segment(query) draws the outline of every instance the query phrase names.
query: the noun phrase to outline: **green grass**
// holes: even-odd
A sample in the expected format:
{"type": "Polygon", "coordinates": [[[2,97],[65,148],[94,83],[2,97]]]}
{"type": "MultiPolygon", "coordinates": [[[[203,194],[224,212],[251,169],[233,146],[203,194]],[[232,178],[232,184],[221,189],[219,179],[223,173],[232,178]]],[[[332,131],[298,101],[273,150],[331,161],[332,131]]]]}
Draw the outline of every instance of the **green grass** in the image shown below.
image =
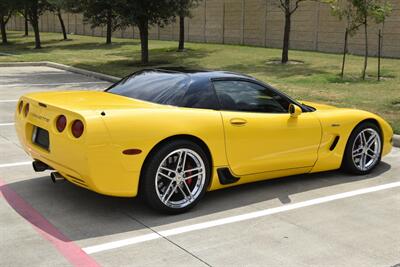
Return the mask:
{"type": "Polygon", "coordinates": [[[211,44],[187,43],[187,50],[183,52],[176,52],[177,43],[169,41],[150,41],[150,64],[146,66],[140,65],[140,44],[138,40],[122,39],[114,38],[112,46],[104,45],[105,38],[71,35],[72,41],[60,41],[62,35],[55,33],[42,33],[43,49],[35,50],[33,37],[22,37],[22,32],[9,32],[10,46],[0,46],[0,52],[13,53],[13,56],[0,55],[0,62],[27,61],[51,61],[122,77],[138,69],[146,67],[177,67],[227,70],[245,73],[271,84],[281,90],[298,99],[313,101],[330,104],[342,107],[349,107],[363,109],[379,114],[391,123],[396,133],[400,133],[400,59],[382,59],[382,72],[385,77],[381,82],[376,82],[376,58],[370,58],[368,71],[369,77],[365,82],[360,79],[363,58],[359,56],[349,56],[346,67],[346,75],[344,81],[338,76],[341,62],[341,55],[314,52],[298,51],[290,51],[290,59],[304,62],[304,64],[291,64],[287,65],[271,64],[271,60],[279,59],[281,49],[274,49],[244,46],[211,44]]]}

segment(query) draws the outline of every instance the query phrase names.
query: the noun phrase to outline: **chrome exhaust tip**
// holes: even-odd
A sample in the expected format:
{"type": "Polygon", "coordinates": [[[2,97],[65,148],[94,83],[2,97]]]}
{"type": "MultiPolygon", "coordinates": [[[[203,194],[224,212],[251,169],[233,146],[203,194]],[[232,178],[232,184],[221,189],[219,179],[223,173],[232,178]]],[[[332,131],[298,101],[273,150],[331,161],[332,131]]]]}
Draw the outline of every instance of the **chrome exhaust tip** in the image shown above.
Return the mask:
{"type": "Polygon", "coordinates": [[[35,160],[32,162],[32,166],[35,172],[42,172],[46,170],[51,169],[48,165],[38,160],[35,160]]]}
{"type": "Polygon", "coordinates": [[[65,179],[60,173],[56,172],[52,172],[50,175],[52,182],[55,183],[58,181],[61,181],[65,179]]]}

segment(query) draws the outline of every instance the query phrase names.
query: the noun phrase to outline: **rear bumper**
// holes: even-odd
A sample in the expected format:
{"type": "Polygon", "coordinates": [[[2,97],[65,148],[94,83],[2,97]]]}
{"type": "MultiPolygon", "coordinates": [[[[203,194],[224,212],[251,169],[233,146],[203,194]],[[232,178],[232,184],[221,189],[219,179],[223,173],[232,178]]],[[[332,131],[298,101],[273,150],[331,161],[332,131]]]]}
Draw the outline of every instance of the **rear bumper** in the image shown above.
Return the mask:
{"type": "Polygon", "coordinates": [[[107,166],[101,167],[102,165],[92,161],[92,165],[98,166],[94,172],[84,175],[83,175],[74,169],[45,157],[36,151],[30,150],[30,156],[34,159],[42,161],[52,168],[57,171],[68,181],[76,185],[104,195],[124,197],[133,197],[137,195],[137,186],[140,175],[141,174],[136,172],[123,170],[118,170],[110,176],[108,173],[109,169],[107,166]]]}

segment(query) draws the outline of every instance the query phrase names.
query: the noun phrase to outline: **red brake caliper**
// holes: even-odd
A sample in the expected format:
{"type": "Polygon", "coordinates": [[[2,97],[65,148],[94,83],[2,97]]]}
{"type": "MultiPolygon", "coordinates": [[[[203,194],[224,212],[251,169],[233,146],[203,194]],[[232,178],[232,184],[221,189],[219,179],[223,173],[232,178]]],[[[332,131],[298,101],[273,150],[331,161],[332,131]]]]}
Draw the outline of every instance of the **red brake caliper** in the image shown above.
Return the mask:
{"type": "MultiPolygon", "coordinates": [[[[193,180],[193,178],[189,178],[191,179],[186,180],[187,185],[190,186],[192,184],[193,180]]],[[[189,169],[192,169],[192,167],[190,163],[187,164],[189,169]]],[[[190,171],[187,176],[191,176],[192,174],[192,172],[190,171]]]]}

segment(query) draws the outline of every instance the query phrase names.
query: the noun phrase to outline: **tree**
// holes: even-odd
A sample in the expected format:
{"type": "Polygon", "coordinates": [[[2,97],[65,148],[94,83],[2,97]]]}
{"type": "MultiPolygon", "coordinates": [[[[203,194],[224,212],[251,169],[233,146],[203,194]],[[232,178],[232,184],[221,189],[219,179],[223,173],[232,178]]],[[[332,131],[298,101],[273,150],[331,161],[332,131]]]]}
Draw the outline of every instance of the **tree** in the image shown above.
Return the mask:
{"type": "Polygon", "coordinates": [[[300,3],[306,0],[279,0],[279,5],[278,3],[279,8],[283,11],[285,16],[284,33],[283,43],[282,54],[281,63],[284,64],[288,62],[289,60],[288,55],[290,42],[291,22],[291,17],[293,14],[298,8],[300,3]]]}
{"type": "Polygon", "coordinates": [[[66,10],[67,8],[67,2],[64,0],[48,0],[49,4],[49,9],[56,14],[59,20],[60,25],[62,30],[63,38],[64,40],[68,40],[67,33],[64,21],[62,17],[62,10],[66,10]]]}
{"type": "Polygon", "coordinates": [[[176,1],[170,0],[125,0],[118,13],[121,15],[123,22],[123,26],[137,26],[139,29],[141,44],[141,64],[147,64],[149,60],[148,43],[148,35],[149,27],[154,25],[158,25],[163,26],[169,23],[175,19],[176,13],[177,8],[176,1]]]}
{"type": "Polygon", "coordinates": [[[35,46],[36,50],[41,48],[41,44],[39,26],[39,19],[40,17],[43,13],[44,12],[50,8],[50,7],[49,3],[45,0],[24,0],[25,3],[27,7],[27,12],[29,20],[30,23],[34,31],[35,39],[35,46]]]}
{"type": "Polygon", "coordinates": [[[28,5],[26,0],[16,0],[19,2],[18,6],[17,15],[23,17],[24,21],[24,35],[22,36],[27,37],[29,34],[29,24],[28,9],[28,5]]]}
{"type": "Polygon", "coordinates": [[[192,16],[191,9],[192,9],[198,6],[198,5],[201,0],[177,0],[178,9],[179,23],[179,40],[178,51],[182,51],[184,50],[185,36],[185,24],[184,26],[185,21],[185,17],[190,17],[192,16]]]}
{"type": "Polygon", "coordinates": [[[14,0],[0,0],[0,28],[2,39],[2,45],[7,45],[8,43],[6,28],[6,26],[13,14],[16,9],[16,1],[14,0]]]}
{"type": "Polygon", "coordinates": [[[391,11],[391,7],[388,3],[377,0],[351,0],[356,9],[357,15],[361,18],[361,22],[364,27],[365,50],[364,57],[364,63],[362,73],[362,79],[365,80],[366,76],[366,72],[368,61],[369,50],[368,43],[368,32],[369,18],[373,19],[377,23],[382,23],[385,19],[389,15],[391,11]]]}
{"type": "Polygon", "coordinates": [[[28,12],[28,8],[26,4],[24,6],[23,4],[22,10],[18,13],[23,16],[24,20],[24,35],[26,38],[29,34],[29,23],[28,12]]]}
{"type": "Polygon", "coordinates": [[[354,36],[359,29],[362,24],[362,19],[356,11],[356,9],[351,0],[331,0],[327,2],[331,5],[332,14],[337,17],[341,20],[345,19],[346,26],[345,27],[343,54],[342,64],[341,71],[341,77],[343,78],[344,74],[346,55],[348,52],[348,39],[349,35],[354,36]]]}
{"type": "Polygon", "coordinates": [[[69,3],[69,11],[83,13],[84,18],[85,22],[90,23],[92,28],[106,26],[106,44],[112,44],[112,33],[117,29],[121,27],[121,21],[120,16],[118,12],[124,8],[123,4],[125,0],[67,0],[69,3]]]}

